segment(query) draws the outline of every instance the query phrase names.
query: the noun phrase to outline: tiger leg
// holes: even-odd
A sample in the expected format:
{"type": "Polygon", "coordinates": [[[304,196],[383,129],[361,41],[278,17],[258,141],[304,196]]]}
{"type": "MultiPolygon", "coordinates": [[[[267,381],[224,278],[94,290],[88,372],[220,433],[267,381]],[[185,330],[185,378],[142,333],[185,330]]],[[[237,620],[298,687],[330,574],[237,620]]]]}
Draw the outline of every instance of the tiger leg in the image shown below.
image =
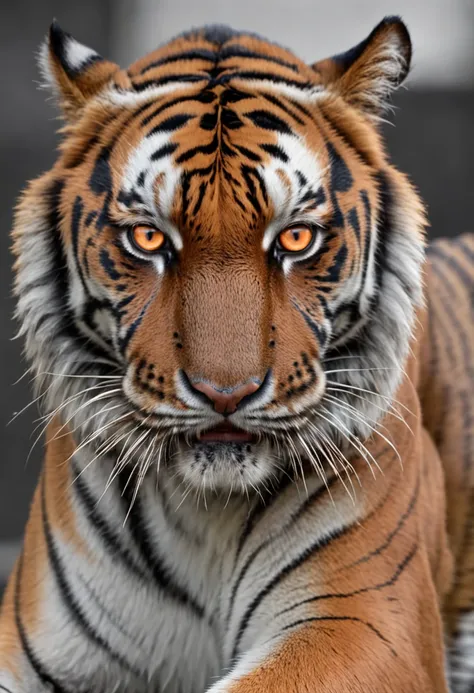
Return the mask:
{"type": "Polygon", "coordinates": [[[244,653],[233,671],[213,686],[208,693],[306,693],[314,692],[339,693],[448,693],[445,674],[442,629],[437,597],[428,566],[427,556],[417,552],[410,559],[410,569],[403,577],[403,586],[398,595],[389,597],[367,593],[338,599],[339,604],[313,610],[288,632],[262,638],[263,642],[244,653]]]}
{"type": "MultiPolygon", "coordinates": [[[[449,590],[452,571],[452,559],[446,540],[442,465],[430,436],[421,428],[413,458],[409,459],[403,471],[387,470],[385,495],[380,495],[380,484],[374,484],[378,498],[374,507],[366,513],[364,519],[334,541],[330,542],[308,561],[297,575],[288,574],[278,596],[273,597],[273,604],[265,604],[269,591],[264,589],[259,609],[274,610],[271,623],[263,618],[256,627],[257,610],[249,617],[243,616],[234,642],[245,643],[234,669],[210,689],[209,693],[386,693],[447,693],[443,628],[441,614],[444,595],[449,590]]],[[[235,643],[232,651],[239,653],[235,643]]]]}

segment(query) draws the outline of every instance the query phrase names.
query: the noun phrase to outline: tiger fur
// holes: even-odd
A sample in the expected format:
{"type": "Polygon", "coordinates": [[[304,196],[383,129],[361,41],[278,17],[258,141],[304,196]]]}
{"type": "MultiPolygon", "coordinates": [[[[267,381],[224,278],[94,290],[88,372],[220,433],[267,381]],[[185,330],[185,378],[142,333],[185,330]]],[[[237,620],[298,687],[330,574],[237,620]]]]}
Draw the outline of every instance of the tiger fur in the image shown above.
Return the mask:
{"type": "Polygon", "coordinates": [[[42,75],[59,100],[66,120],[58,159],[51,170],[29,185],[17,209],[14,232],[17,312],[47,424],[45,462],[31,508],[22,551],[8,585],[0,614],[0,690],[10,693],[159,693],[369,692],[464,693],[474,688],[474,446],[472,433],[474,240],[470,235],[425,246],[426,215],[413,185],[389,162],[377,126],[390,95],[410,70],[411,44],[405,25],[394,17],[383,20],[364,41],[348,52],[308,66],[286,50],[255,36],[216,26],[185,33],[123,71],[53,25],[41,56],[42,75]],[[148,255],[133,243],[139,225],[163,245],[148,255]],[[312,243],[295,255],[280,242],[288,228],[297,242],[302,228],[312,243]]]}

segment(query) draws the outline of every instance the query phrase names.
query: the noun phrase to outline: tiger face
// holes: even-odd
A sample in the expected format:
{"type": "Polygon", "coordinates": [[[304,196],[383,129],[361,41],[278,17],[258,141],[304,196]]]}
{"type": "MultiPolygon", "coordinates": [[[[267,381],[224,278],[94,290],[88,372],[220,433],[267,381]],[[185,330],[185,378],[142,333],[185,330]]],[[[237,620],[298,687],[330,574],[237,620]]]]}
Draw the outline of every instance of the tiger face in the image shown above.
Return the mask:
{"type": "Polygon", "coordinates": [[[308,463],[319,471],[342,466],[341,447],[361,451],[362,443],[390,407],[399,381],[420,299],[424,217],[421,204],[406,178],[389,164],[377,130],[377,121],[391,90],[403,81],[410,64],[410,40],[402,22],[388,17],[363,42],[346,53],[308,67],[288,51],[255,36],[213,26],[184,34],[123,71],[53,25],[40,62],[46,79],[60,98],[67,120],[58,161],[49,173],[30,185],[18,209],[15,233],[18,312],[44,404],[49,413],[59,410],[81,445],[90,445],[96,456],[115,455],[117,473],[129,468],[139,478],[158,468],[158,474],[173,474],[189,488],[233,492],[257,491],[285,473],[298,474],[308,463]]]}

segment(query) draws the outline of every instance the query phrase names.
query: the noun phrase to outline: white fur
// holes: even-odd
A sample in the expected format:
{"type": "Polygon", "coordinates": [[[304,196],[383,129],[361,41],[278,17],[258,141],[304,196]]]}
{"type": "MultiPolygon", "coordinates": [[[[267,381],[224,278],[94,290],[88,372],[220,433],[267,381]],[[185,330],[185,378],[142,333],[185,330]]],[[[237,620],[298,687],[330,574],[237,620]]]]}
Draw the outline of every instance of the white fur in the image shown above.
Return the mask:
{"type": "Polygon", "coordinates": [[[71,37],[67,37],[65,45],[65,58],[69,67],[76,71],[80,71],[82,67],[92,58],[98,57],[98,53],[94,50],[82,44],[73,38],[71,37]]]}

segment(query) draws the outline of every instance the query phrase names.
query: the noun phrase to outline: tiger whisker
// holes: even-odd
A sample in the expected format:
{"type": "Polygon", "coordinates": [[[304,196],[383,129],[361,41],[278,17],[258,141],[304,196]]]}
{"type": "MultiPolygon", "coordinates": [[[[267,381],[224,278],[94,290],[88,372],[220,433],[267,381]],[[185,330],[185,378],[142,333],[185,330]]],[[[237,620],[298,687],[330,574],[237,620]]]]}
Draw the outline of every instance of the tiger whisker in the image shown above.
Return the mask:
{"type": "Polygon", "coordinates": [[[319,431],[315,425],[310,422],[310,426],[314,428],[323,439],[331,448],[341,461],[342,465],[346,468],[350,470],[352,474],[356,477],[360,487],[362,488],[362,484],[359,476],[355,468],[331,439],[324,431],[319,431]]]}
{"type": "Polygon", "coordinates": [[[327,398],[335,402],[343,409],[351,413],[355,419],[359,421],[365,425],[375,434],[380,436],[394,451],[403,467],[402,459],[396,447],[385,435],[381,433],[380,428],[387,430],[386,427],[381,424],[378,424],[378,428],[376,428],[369,423],[367,417],[362,416],[358,410],[350,404],[342,403],[336,398],[331,396],[327,396],[327,398]]]}
{"type": "Polygon", "coordinates": [[[388,408],[378,405],[373,402],[368,398],[345,389],[345,386],[337,387],[326,387],[326,391],[333,392],[342,392],[369,404],[371,406],[375,407],[382,412],[392,416],[397,419],[408,427],[411,432],[411,430],[408,424],[402,416],[395,409],[392,404],[388,408]]]}
{"type": "Polygon", "coordinates": [[[355,434],[350,431],[331,411],[323,407],[323,409],[336,423],[330,421],[319,412],[318,415],[323,418],[335,427],[338,432],[344,436],[348,441],[362,456],[368,464],[371,471],[375,479],[375,474],[367,458],[368,455],[382,475],[383,475],[383,471],[374,457],[366,447],[355,434]]]}
{"type": "Polygon", "coordinates": [[[334,462],[333,452],[331,448],[331,457],[329,457],[329,451],[325,450],[324,446],[320,445],[320,441],[315,437],[313,438],[318,446],[317,450],[323,454],[327,461],[330,467],[341,482],[344,488],[355,505],[356,495],[352,480],[349,474],[346,466],[343,460],[342,465],[343,469],[347,476],[349,482],[351,486],[353,494],[351,494],[334,462]]]}
{"type": "Polygon", "coordinates": [[[345,383],[339,383],[336,381],[331,380],[327,380],[328,384],[336,386],[340,386],[351,390],[355,390],[376,396],[389,402],[389,403],[393,402],[398,405],[405,409],[411,416],[415,417],[415,414],[408,407],[398,400],[392,397],[387,396],[371,390],[345,383]]]}
{"type": "MultiPolygon", "coordinates": [[[[326,487],[328,493],[332,501],[332,496],[327,482],[327,478],[324,469],[314,448],[310,447],[301,434],[297,432],[297,436],[300,443],[305,450],[309,460],[313,467],[317,472],[326,487]]],[[[308,496],[308,489],[305,483],[305,489],[308,496]]]]}

